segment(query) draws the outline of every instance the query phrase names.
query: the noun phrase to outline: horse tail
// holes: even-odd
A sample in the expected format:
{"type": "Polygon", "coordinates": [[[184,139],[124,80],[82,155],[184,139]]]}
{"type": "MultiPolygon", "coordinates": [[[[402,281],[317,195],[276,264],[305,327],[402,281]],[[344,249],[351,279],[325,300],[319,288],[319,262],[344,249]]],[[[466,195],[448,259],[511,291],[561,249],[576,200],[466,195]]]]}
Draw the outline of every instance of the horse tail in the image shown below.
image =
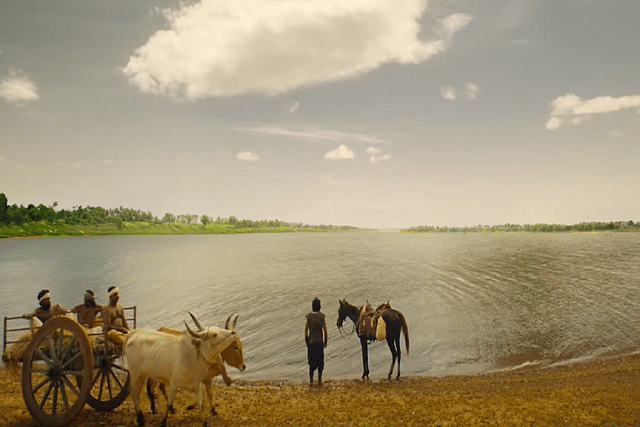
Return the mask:
{"type": "Polygon", "coordinates": [[[405,318],[403,314],[399,311],[397,311],[398,314],[402,321],[402,330],[404,335],[407,354],[408,356],[410,347],[409,340],[409,332],[407,323],[405,318]]]}

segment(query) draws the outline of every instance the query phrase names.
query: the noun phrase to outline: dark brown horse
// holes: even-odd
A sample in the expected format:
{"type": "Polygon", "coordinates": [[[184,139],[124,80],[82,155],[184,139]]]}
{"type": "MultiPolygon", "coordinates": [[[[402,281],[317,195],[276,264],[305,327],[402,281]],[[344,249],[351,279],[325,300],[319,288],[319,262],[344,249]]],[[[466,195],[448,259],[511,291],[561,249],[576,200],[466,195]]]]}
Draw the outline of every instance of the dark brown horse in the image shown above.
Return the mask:
{"type": "Polygon", "coordinates": [[[401,355],[400,338],[401,330],[404,334],[407,353],[409,353],[409,336],[407,323],[403,314],[399,311],[391,308],[388,303],[380,305],[375,311],[372,310],[368,311],[366,306],[358,307],[349,303],[345,300],[340,300],[340,307],[338,312],[337,327],[341,329],[344,321],[347,317],[353,321],[359,338],[361,343],[363,362],[363,374],[362,378],[369,378],[368,353],[368,343],[376,340],[376,332],[371,333],[371,329],[363,327],[361,320],[361,314],[368,312],[382,318],[386,325],[386,339],[392,355],[392,362],[388,377],[390,381],[397,359],[398,369],[396,380],[400,378],[400,365],[401,355]]]}

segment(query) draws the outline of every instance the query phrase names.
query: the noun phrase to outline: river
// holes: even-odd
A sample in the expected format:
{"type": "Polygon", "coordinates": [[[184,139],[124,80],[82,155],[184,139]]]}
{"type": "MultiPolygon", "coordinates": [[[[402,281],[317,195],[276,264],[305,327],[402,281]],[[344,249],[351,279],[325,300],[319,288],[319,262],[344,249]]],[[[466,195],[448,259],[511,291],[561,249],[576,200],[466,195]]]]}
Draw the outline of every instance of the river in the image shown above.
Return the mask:
{"type": "MultiPolygon", "coordinates": [[[[85,289],[93,289],[99,302],[106,304],[108,286],[118,285],[123,306],[137,305],[138,327],[182,326],[191,310],[204,325],[222,325],[229,315],[239,315],[238,328],[243,343],[247,370],[243,373],[228,369],[233,379],[302,380],[308,378],[304,341],[304,318],[314,297],[320,298],[330,332],[325,359],[325,378],[359,378],[362,372],[359,342],[348,320],[342,335],[335,325],[340,298],[361,306],[367,300],[374,305],[389,300],[393,307],[403,312],[409,324],[411,352],[407,357],[403,347],[402,374],[426,376],[494,371],[532,364],[554,364],[604,355],[633,353],[640,350],[640,233],[554,234],[533,233],[461,234],[403,233],[365,231],[337,233],[83,237],[0,239],[0,316],[14,316],[32,311],[37,305],[36,295],[41,288],[50,289],[53,302],[69,308],[81,302],[85,289]]],[[[370,344],[371,378],[385,378],[391,361],[386,342],[370,344]]]]}

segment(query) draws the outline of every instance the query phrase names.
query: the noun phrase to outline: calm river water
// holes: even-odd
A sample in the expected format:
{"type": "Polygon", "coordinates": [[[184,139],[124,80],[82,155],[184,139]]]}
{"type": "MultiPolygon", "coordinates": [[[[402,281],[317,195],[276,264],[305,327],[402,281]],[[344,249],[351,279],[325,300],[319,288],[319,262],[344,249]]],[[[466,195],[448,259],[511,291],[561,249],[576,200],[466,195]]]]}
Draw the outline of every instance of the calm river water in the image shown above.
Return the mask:
{"type": "MultiPolygon", "coordinates": [[[[229,315],[239,314],[238,327],[244,346],[247,371],[228,370],[236,379],[307,379],[304,319],[314,297],[320,297],[329,328],[329,345],[326,352],[325,378],[359,378],[362,372],[360,346],[348,320],[344,338],[335,326],[340,298],[359,305],[368,300],[374,305],[387,300],[405,314],[409,325],[411,354],[402,359],[402,375],[435,375],[482,372],[535,364],[560,363],[576,359],[640,351],[640,233],[560,234],[412,234],[367,231],[344,233],[297,233],[281,234],[96,237],[0,239],[0,316],[16,316],[36,308],[39,289],[50,288],[53,300],[68,308],[81,302],[85,289],[93,289],[103,304],[110,284],[120,286],[121,304],[138,306],[138,327],[182,326],[190,310],[206,325],[221,325],[229,315]]],[[[370,345],[371,378],[386,378],[391,356],[385,342],[370,345]]]]}

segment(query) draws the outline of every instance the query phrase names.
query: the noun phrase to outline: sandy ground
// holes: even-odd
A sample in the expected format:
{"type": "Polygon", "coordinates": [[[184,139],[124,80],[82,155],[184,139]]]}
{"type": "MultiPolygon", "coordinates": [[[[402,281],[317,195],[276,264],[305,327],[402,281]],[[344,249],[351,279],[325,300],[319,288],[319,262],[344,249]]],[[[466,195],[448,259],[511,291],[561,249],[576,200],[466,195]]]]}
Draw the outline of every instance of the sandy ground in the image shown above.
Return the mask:
{"type": "MultiPolygon", "coordinates": [[[[217,416],[208,416],[211,426],[474,426],[479,425],[502,426],[640,426],[640,354],[595,360],[556,367],[523,369],[509,372],[464,376],[428,377],[410,377],[390,382],[382,379],[365,382],[357,380],[326,381],[323,388],[310,388],[306,383],[282,381],[236,382],[228,387],[218,380],[214,381],[214,391],[217,395],[217,416]]],[[[19,379],[6,368],[0,371],[0,426],[35,426],[23,402],[19,379]]],[[[132,402],[129,397],[118,409],[108,413],[96,413],[88,405],[70,426],[136,426],[132,402]]],[[[177,413],[169,417],[169,427],[200,425],[197,411],[188,411],[184,408],[195,399],[192,393],[179,393],[177,400],[177,413]]],[[[146,396],[141,396],[148,426],[159,426],[161,416],[149,414],[149,403],[146,396]]],[[[159,406],[164,409],[164,399],[159,406]]]]}

